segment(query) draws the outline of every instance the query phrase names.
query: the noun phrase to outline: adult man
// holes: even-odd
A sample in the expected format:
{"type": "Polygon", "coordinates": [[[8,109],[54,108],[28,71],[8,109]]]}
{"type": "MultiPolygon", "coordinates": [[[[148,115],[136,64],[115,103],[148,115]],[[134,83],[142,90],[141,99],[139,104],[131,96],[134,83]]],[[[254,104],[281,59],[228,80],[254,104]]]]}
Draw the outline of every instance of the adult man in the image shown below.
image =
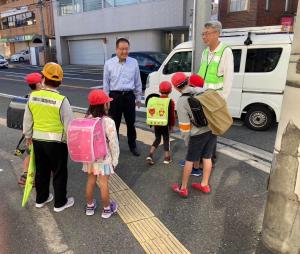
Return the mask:
{"type": "MultiPolygon", "coordinates": [[[[207,47],[203,52],[202,55],[200,67],[198,74],[204,79],[204,88],[217,90],[221,94],[226,101],[231,91],[234,71],[234,63],[233,56],[231,48],[224,43],[220,42],[219,38],[222,30],[222,24],[218,21],[210,21],[205,24],[202,34],[203,41],[207,47]]],[[[213,157],[213,162],[217,161],[216,160],[216,147],[215,145],[213,157]]],[[[200,175],[200,174],[197,170],[193,170],[192,174],[195,175],[200,175]]]]}
{"type": "Polygon", "coordinates": [[[130,43],[126,38],[119,38],[116,42],[116,56],[106,61],[104,68],[103,81],[103,89],[113,100],[111,103],[110,114],[115,122],[118,134],[123,113],[127,127],[127,135],[129,148],[133,155],[138,156],[141,154],[137,151],[136,142],[135,117],[135,106],[140,107],[141,103],[142,89],[139,67],[136,60],[128,56],[130,43]]]}
{"type": "Polygon", "coordinates": [[[23,131],[28,145],[32,143],[34,148],[36,168],[35,182],[36,190],[36,207],[40,208],[53,200],[53,196],[49,191],[50,178],[52,173],[53,177],[54,199],[55,197],[54,208],[54,212],[60,212],[69,207],[74,206],[74,197],[67,198],[67,180],[68,174],[67,170],[68,152],[66,141],[66,132],[69,122],[72,118],[72,111],[68,99],[56,90],[59,86],[63,78],[63,71],[60,65],[53,63],[47,63],[42,70],[44,87],[41,90],[32,92],[25,110],[23,125],[23,131]]]}
{"type": "Polygon", "coordinates": [[[204,88],[217,90],[223,96],[226,101],[231,91],[233,78],[234,68],[233,56],[231,48],[225,44],[219,41],[220,34],[222,29],[222,24],[218,21],[210,21],[204,25],[204,28],[202,34],[203,41],[208,47],[203,51],[202,56],[200,67],[198,74],[205,79],[204,88]]]}

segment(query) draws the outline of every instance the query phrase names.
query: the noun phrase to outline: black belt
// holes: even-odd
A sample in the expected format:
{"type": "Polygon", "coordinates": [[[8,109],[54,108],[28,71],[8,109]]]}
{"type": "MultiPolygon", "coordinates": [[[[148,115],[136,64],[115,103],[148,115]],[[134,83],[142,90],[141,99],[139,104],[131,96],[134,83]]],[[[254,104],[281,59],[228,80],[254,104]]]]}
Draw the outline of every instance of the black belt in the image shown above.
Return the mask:
{"type": "Polygon", "coordinates": [[[114,91],[110,91],[110,93],[114,93],[124,95],[128,94],[132,94],[133,92],[133,90],[126,91],[116,90],[112,90],[114,91]]]}

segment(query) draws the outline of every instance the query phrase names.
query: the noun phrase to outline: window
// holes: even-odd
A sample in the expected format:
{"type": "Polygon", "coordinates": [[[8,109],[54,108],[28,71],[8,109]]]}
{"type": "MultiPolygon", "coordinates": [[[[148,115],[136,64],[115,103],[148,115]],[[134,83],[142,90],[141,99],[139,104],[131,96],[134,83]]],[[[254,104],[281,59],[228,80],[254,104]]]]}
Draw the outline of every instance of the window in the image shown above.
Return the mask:
{"type": "Polygon", "coordinates": [[[269,72],[273,71],[276,67],[279,61],[282,52],[282,48],[265,48],[263,49],[248,49],[247,53],[246,68],[245,72],[269,72]]]}
{"type": "Polygon", "coordinates": [[[234,62],[234,72],[239,72],[240,70],[241,55],[242,51],[241,49],[233,49],[232,52],[233,52],[234,62]]]}
{"type": "Polygon", "coordinates": [[[248,0],[230,0],[230,12],[235,12],[244,11],[248,10],[248,0]]]}
{"type": "Polygon", "coordinates": [[[171,74],[179,71],[184,72],[191,72],[192,56],[192,52],[190,51],[186,52],[179,52],[173,55],[171,59],[169,61],[165,66],[163,72],[163,74],[171,74]]]}
{"type": "Polygon", "coordinates": [[[35,14],[31,12],[28,12],[24,13],[7,17],[1,19],[1,30],[17,27],[28,26],[32,25],[36,23],[35,16],[35,14]]]}

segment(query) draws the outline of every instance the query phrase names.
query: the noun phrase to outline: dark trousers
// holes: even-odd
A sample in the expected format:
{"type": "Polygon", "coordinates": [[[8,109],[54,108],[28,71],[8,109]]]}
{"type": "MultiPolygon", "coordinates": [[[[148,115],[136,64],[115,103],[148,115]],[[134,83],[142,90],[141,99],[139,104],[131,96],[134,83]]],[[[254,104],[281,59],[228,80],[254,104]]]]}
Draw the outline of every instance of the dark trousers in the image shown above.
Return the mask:
{"type": "Polygon", "coordinates": [[[36,170],[35,181],[36,193],[36,203],[42,203],[46,201],[49,196],[49,187],[50,183],[51,171],[53,175],[53,184],[55,201],[53,206],[57,208],[64,206],[67,201],[66,194],[67,196],[67,185],[68,171],[67,167],[68,157],[68,151],[66,143],[39,141],[33,140],[33,144],[35,156],[36,170]]]}
{"type": "Polygon", "coordinates": [[[111,105],[109,113],[115,122],[118,135],[119,135],[119,130],[121,122],[122,116],[124,114],[125,121],[127,126],[127,132],[128,144],[130,149],[135,149],[136,147],[136,138],[135,119],[136,115],[135,106],[135,96],[133,92],[126,92],[122,93],[122,92],[111,91],[109,95],[113,100],[111,103],[111,105]]]}
{"type": "Polygon", "coordinates": [[[154,129],[155,134],[155,138],[156,138],[152,146],[154,146],[156,148],[160,145],[161,141],[161,137],[163,137],[164,152],[165,151],[170,151],[170,146],[169,131],[169,127],[167,126],[155,126],[154,129]]]}

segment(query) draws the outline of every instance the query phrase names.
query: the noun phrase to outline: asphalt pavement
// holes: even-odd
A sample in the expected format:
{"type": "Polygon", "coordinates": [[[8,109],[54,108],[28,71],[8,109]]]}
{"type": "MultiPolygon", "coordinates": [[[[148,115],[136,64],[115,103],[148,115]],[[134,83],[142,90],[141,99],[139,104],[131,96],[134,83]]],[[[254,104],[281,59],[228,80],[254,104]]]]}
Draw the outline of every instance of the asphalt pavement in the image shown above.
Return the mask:
{"type": "MultiPolygon", "coordinates": [[[[34,194],[26,208],[21,208],[22,189],[16,184],[21,170],[21,159],[11,155],[22,132],[5,127],[6,110],[10,99],[0,96],[0,190],[1,194],[0,211],[0,247],[0,253],[123,253],[151,253],[147,248],[153,246],[158,248],[153,253],[184,253],[178,250],[186,249],[188,253],[269,254],[261,242],[261,228],[267,192],[268,170],[272,159],[257,160],[258,154],[267,154],[271,158],[276,132],[276,128],[266,132],[254,132],[247,129],[238,121],[226,135],[227,141],[218,145],[218,161],[213,171],[211,182],[212,192],[209,196],[192,189],[187,199],[183,199],[171,191],[171,185],[180,181],[182,170],[178,163],[185,155],[185,148],[183,142],[175,132],[171,145],[174,161],[169,165],[162,164],[163,155],[161,146],[155,157],[156,164],[151,167],[144,162],[154,136],[152,130],[145,126],[143,111],[138,117],[138,146],[142,154],[142,157],[133,157],[127,147],[126,135],[121,135],[120,141],[121,155],[116,172],[120,179],[113,187],[121,190],[112,195],[122,206],[119,214],[108,220],[100,219],[101,204],[98,190],[95,191],[99,206],[95,215],[91,217],[84,216],[85,199],[84,194],[86,175],[82,172],[80,164],[69,161],[69,170],[68,193],[75,197],[75,206],[59,214],[53,213],[53,202],[40,210],[34,208],[34,194]],[[143,221],[156,220],[167,235],[173,237],[174,248],[167,252],[162,236],[155,237],[149,233],[151,227],[143,221]],[[135,219],[137,209],[142,216],[142,209],[149,211],[150,217],[139,220],[135,219]],[[126,208],[126,191],[132,192],[129,203],[126,208]],[[125,190],[121,189],[121,185],[126,186],[125,190]],[[234,143],[229,140],[239,141],[234,143]]],[[[79,75],[80,80],[65,80],[64,84],[75,87],[61,87],[62,92],[71,98],[72,105],[86,108],[85,99],[89,89],[101,81],[86,82],[82,79],[100,79],[96,67],[91,68],[68,66],[65,70],[65,76],[71,76],[79,71],[86,72],[79,75]],[[75,86],[88,88],[76,90],[75,86]]],[[[21,79],[25,73],[31,72],[34,67],[17,67],[6,70],[0,70],[0,93],[22,96],[28,92],[26,83],[9,79],[21,79]],[[3,72],[16,72],[17,74],[9,73],[3,78],[3,72]]],[[[201,181],[196,177],[191,177],[191,181],[201,181]]]]}

